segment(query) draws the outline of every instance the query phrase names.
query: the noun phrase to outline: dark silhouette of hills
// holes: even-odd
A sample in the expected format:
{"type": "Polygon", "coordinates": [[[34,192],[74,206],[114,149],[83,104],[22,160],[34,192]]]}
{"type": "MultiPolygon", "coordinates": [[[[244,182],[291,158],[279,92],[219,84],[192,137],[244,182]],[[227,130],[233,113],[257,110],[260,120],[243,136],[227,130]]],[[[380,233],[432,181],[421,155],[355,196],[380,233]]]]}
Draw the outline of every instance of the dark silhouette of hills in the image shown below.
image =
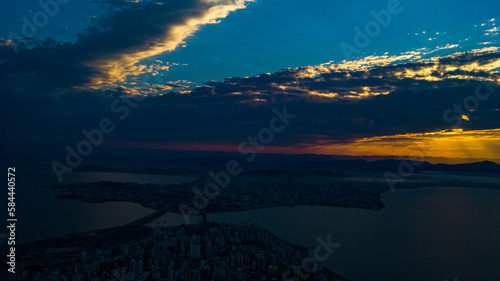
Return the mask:
{"type": "MultiPolygon", "coordinates": [[[[262,155],[264,159],[250,163],[238,161],[248,175],[267,176],[286,176],[303,175],[327,177],[342,177],[346,175],[342,171],[350,171],[382,173],[386,171],[397,173],[399,168],[404,163],[414,168],[414,172],[422,172],[426,171],[492,173],[496,173],[500,174],[500,165],[490,161],[486,161],[463,164],[434,164],[424,161],[424,162],[390,159],[385,160],[369,161],[362,159],[349,160],[327,159],[320,159],[323,157],[306,157],[302,158],[301,155],[262,155]]],[[[128,172],[148,174],[171,175],[196,175],[198,170],[223,170],[227,162],[236,159],[230,155],[210,155],[202,157],[180,158],[166,160],[162,164],[179,165],[183,168],[153,168],[143,169],[121,168],[111,168],[104,166],[89,165],[76,169],[77,172],[128,172]]]]}
{"type": "MultiPolygon", "coordinates": [[[[236,152],[185,151],[141,149],[103,146],[96,148],[89,156],[85,156],[78,171],[103,170],[105,166],[107,172],[135,172],[139,170],[143,173],[154,174],[192,174],[194,170],[205,170],[224,169],[228,161],[234,160],[238,161],[245,171],[268,169],[285,170],[305,170],[309,172],[319,170],[354,171],[371,171],[375,172],[388,171],[396,171],[403,161],[394,156],[358,156],[303,154],[257,154],[254,159],[248,161],[250,154],[242,155],[236,152]]],[[[28,144],[10,143],[0,148],[1,160],[6,165],[10,165],[14,162],[19,165],[43,165],[50,166],[54,160],[64,164],[66,155],[65,144],[28,144]]],[[[491,173],[500,173],[499,159],[491,158],[496,162],[473,159],[452,159],[428,157],[423,162],[414,162],[415,171],[480,172],[491,173]],[[445,164],[443,163],[471,162],[464,164],[445,164]]]]}

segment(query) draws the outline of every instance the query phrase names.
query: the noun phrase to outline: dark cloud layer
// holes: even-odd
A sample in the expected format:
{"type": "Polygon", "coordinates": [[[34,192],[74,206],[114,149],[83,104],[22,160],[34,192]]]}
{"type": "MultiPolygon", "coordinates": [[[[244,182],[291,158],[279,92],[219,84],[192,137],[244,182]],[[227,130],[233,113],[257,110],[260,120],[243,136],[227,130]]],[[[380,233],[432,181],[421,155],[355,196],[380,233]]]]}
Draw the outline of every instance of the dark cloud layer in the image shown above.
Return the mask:
{"type": "MultiPolygon", "coordinates": [[[[435,81],[416,78],[397,79],[393,74],[410,70],[415,72],[430,66],[418,63],[379,67],[366,71],[319,74],[325,79],[295,77],[303,70],[286,70],[273,74],[247,78],[232,78],[195,89],[189,92],[173,92],[146,98],[136,109],[132,109],[128,118],[121,122],[109,107],[115,99],[109,90],[103,94],[95,91],[74,91],[48,98],[43,102],[30,98],[17,100],[8,105],[29,108],[21,119],[13,111],[2,124],[9,140],[25,140],[31,139],[47,142],[64,139],[69,142],[79,140],[81,130],[94,128],[103,117],[115,118],[117,126],[116,134],[109,139],[116,142],[173,142],[222,143],[237,144],[267,125],[274,107],[280,109],[286,105],[291,112],[299,116],[276,141],[275,145],[286,146],[314,142],[318,139],[349,142],[357,138],[385,135],[433,131],[437,128],[444,129],[451,128],[455,123],[444,122],[443,113],[457,104],[463,104],[467,97],[474,95],[482,78],[497,79],[497,74],[480,71],[459,72],[468,79],[451,78],[435,81]],[[389,93],[357,97],[349,92],[363,92],[365,87],[384,91],[388,88],[389,93]],[[345,92],[349,94],[332,98],[308,94],[307,92],[330,91],[345,92]],[[293,83],[301,89],[293,91],[280,90],[278,86],[293,83]]],[[[474,112],[468,112],[471,120],[462,124],[461,128],[481,130],[500,127],[500,95],[496,91],[485,101],[480,101],[479,106],[474,112]]],[[[478,54],[462,63],[466,65],[485,56],[497,59],[498,53],[494,56],[478,54]]],[[[457,74],[457,70],[446,73],[429,75],[439,77],[457,74]]]]}

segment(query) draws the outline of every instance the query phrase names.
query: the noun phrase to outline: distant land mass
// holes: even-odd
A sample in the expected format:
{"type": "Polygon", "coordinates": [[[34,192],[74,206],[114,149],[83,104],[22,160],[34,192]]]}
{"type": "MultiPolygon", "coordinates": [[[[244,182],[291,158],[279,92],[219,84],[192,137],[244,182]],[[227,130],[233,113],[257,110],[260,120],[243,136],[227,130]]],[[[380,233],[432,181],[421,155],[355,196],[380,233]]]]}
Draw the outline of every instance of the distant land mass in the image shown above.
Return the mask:
{"type": "Polygon", "coordinates": [[[179,204],[189,205],[197,193],[192,190],[206,191],[207,184],[220,182],[217,195],[212,197],[206,211],[212,213],[218,212],[237,211],[282,206],[293,206],[300,205],[346,207],[378,210],[385,207],[379,196],[384,192],[391,189],[414,188],[430,186],[441,187],[450,187],[499,188],[500,165],[489,161],[465,164],[434,164],[427,162],[409,162],[405,160],[385,160],[369,161],[361,159],[353,160],[321,159],[299,162],[298,155],[264,155],[266,162],[258,167],[254,165],[242,170],[241,174],[231,177],[222,177],[226,182],[223,187],[221,176],[213,176],[224,171],[218,169],[219,162],[226,163],[232,158],[221,157],[216,159],[206,156],[189,160],[197,163],[191,168],[148,168],[142,169],[111,167],[91,165],[78,168],[74,172],[113,172],[164,175],[185,175],[194,177],[194,182],[173,185],[108,182],[80,183],[51,186],[60,191],[56,198],[67,199],[75,199],[90,203],[98,203],[112,201],[138,202],[145,207],[172,212],[180,212],[179,204]],[[213,161],[218,164],[209,166],[213,161]]]}
{"type": "MultiPolygon", "coordinates": [[[[260,170],[253,170],[252,173],[260,173],[275,174],[284,173],[283,169],[300,170],[313,170],[317,173],[333,176],[342,176],[341,173],[332,171],[332,170],[345,171],[372,172],[397,171],[403,160],[397,160],[391,159],[383,160],[369,161],[362,159],[349,160],[331,159],[312,159],[307,156],[299,157],[303,155],[284,155],[266,154],[261,156],[265,159],[265,163],[249,164],[250,168],[260,168],[260,170]]],[[[76,172],[115,172],[147,174],[168,175],[199,175],[198,169],[223,167],[223,164],[234,159],[225,155],[212,155],[210,156],[204,156],[182,160],[178,159],[180,163],[186,166],[191,165],[191,167],[177,168],[149,168],[143,169],[114,167],[94,165],[88,165],[80,167],[74,170],[76,172]]],[[[500,173],[500,165],[491,161],[484,161],[471,163],[457,164],[435,164],[424,161],[410,161],[416,172],[432,171],[453,172],[500,173]]],[[[248,164],[242,162],[242,166],[248,164]]]]}
{"type": "MultiPolygon", "coordinates": [[[[81,166],[94,165],[113,167],[118,163],[124,167],[131,167],[150,168],[155,168],[159,166],[171,167],[207,167],[211,168],[224,165],[228,160],[242,160],[248,157],[235,152],[191,151],[142,149],[104,146],[97,147],[89,156],[84,158],[81,166]]],[[[360,165],[360,167],[374,168],[378,166],[391,166],[390,161],[386,163],[378,161],[389,160],[399,162],[401,157],[393,156],[360,156],[338,155],[304,154],[281,154],[259,153],[253,162],[244,164],[252,168],[256,167],[279,168],[291,168],[306,164],[318,167],[325,162],[330,165],[342,165],[342,162],[334,162],[342,160],[350,160],[349,165],[360,165]],[[374,163],[369,164],[364,162],[374,163]]],[[[11,165],[13,161],[18,165],[49,165],[54,161],[64,162],[66,154],[65,148],[68,144],[61,143],[57,144],[10,143],[0,146],[2,158],[0,164],[11,165]]],[[[493,157],[488,159],[468,158],[458,158],[427,157],[418,160],[426,163],[425,167],[431,164],[467,164],[485,161],[500,164],[500,158],[493,157]]],[[[441,169],[448,169],[444,165],[441,169]]]]}

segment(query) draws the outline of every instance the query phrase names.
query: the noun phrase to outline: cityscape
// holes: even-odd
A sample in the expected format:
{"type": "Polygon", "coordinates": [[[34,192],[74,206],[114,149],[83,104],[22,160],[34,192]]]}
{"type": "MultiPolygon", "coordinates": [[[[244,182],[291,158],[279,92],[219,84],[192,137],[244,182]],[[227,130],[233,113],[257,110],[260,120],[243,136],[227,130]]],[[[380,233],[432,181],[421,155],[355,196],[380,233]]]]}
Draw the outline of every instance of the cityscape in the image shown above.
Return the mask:
{"type": "Polygon", "coordinates": [[[0,281],[308,281],[500,281],[500,2],[496,0],[313,0],[38,0],[34,1],[1,1],[0,19],[0,165],[5,173],[0,233],[0,281]]]}
{"type": "Polygon", "coordinates": [[[61,243],[52,240],[48,243],[38,242],[35,247],[23,254],[23,263],[15,280],[111,280],[292,280],[298,278],[305,280],[331,280],[338,281],[347,280],[322,266],[308,255],[307,249],[289,244],[255,225],[216,224],[204,222],[183,227],[169,227],[139,228],[122,231],[119,237],[101,237],[101,233],[89,233],[71,241],[78,242],[70,246],[61,247],[64,243],[65,237],[61,243]],[[49,243],[54,246],[48,247],[49,243]]]}

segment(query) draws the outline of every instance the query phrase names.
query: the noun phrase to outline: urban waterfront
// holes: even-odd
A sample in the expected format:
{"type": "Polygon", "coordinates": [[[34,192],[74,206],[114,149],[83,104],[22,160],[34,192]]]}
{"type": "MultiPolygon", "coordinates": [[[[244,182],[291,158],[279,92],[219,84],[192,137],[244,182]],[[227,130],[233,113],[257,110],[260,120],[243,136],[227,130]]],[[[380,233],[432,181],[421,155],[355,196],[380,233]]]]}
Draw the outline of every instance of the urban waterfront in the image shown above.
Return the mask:
{"type": "MultiPolygon", "coordinates": [[[[223,223],[256,223],[287,242],[312,248],[316,245],[316,238],[331,235],[332,240],[342,244],[324,264],[342,276],[354,281],[363,280],[362,276],[372,276],[371,280],[441,280],[459,275],[464,280],[494,280],[500,273],[495,265],[500,264],[499,238],[494,234],[500,232],[499,207],[494,204],[500,197],[500,191],[491,189],[451,188],[422,188],[383,193],[382,200],[387,207],[377,211],[348,208],[303,206],[267,208],[243,212],[208,214],[208,220],[223,223]]],[[[48,237],[34,221],[50,225],[54,212],[69,212],[73,209],[80,209],[86,216],[71,216],[74,224],[53,224],[51,237],[70,233],[120,225],[154,212],[135,203],[115,202],[92,204],[82,203],[76,200],[64,200],[52,199],[57,193],[43,186],[50,183],[42,181],[50,178],[50,171],[30,168],[32,173],[38,173],[37,179],[41,185],[20,185],[18,197],[22,198],[25,191],[35,189],[30,196],[45,196],[44,205],[39,201],[40,212],[23,214],[19,223],[22,233],[32,233],[31,241],[48,237]],[[53,212],[49,206],[54,206],[53,212]]],[[[178,226],[185,223],[181,215],[169,213],[149,225],[154,226],[178,226]]],[[[92,182],[106,179],[105,173],[74,173],[75,181],[92,182]]],[[[141,177],[150,177],[139,174],[126,174],[126,181],[144,182],[141,177]]],[[[22,205],[31,201],[19,200],[20,213],[22,205]]],[[[173,183],[171,177],[164,177],[163,181],[173,183]]],[[[118,181],[120,177],[113,173],[113,180],[118,181]]],[[[200,221],[195,217],[192,222],[200,221]]]]}
{"type": "MultiPolygon", "coordinates": [[[[76,200],[62,200],[53,198],[59,193],[47,187],[59,183],[50,167],[26,166],[17,167],[18,179],[16,194],[18,206],[17,210],[19,219],[18,227],[19,233],[18,241],[22,243],[48,238],[56,237],[70,233],[87,231],[122,225],[154,212],[154,210],[145,208],[139,204],[126,202],[109,202],[97,204],[89,204],[80,202],[76,200]]],[[[173,176],[115,173],[102,173],[92,172],[90,173],[71,173],[66,177],[64,183],[91,182],[107,179],[124,182],[131,181],[141,183],[151,182],[156,183],[170,184],[182,182],[188,182],[193,178],[184,176],[173,176]]]]}

